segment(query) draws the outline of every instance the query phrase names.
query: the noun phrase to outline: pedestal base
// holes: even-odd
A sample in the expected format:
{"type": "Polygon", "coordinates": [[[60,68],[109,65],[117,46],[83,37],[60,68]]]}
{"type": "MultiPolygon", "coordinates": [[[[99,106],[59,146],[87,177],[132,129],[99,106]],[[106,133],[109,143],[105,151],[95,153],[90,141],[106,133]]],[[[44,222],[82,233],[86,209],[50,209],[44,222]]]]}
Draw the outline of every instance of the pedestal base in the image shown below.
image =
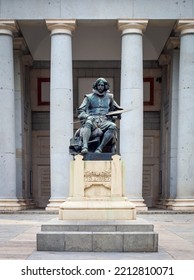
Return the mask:
{"type": "Polygon", "coordinates": [[[101,198],[101,200],[93,199],[84,199],[76,200],[70,198],[60,206],[59,213],[59,219],[62,220],[132,220],[136,219],[136,213],[135,206],[125,198],[115,199],[101,198]]]}
{"type": "Polygon", "coordinates": [[[70,221],[58,221],[51,223],[53,224],[42,225],[41,232],[37,234],[37,251],[58,251],[81,252],[158,252],[158,234],[153,232],[153,225],[137,220],[135,221],[70,221]]]}
{"type": "Polygon", "coordinates": [[[110,159],[102,160],[100,156],[83,160],[83,156],[77,155],[71,165],[70,188],[70,195],[66,201],[61,204],[59,211],[59,220],[48,225],[42,225],[41,232],[37,234],[37,250],[42,251],[58,251],[81,252],[154,252],[158,250],[158,234],[153,232],[153,226],[143,222],[136,221],[136,208],[134,204],[130,202],[124,194],[125,190],[123,165],[119,155],[115,155],[110,159]]]}

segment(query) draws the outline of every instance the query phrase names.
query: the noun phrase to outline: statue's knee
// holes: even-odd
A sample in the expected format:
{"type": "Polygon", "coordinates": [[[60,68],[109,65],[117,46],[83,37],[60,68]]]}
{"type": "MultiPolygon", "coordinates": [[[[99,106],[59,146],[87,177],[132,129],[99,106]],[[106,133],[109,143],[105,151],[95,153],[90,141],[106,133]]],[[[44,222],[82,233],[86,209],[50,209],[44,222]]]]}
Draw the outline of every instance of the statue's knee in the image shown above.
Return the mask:
{"type": "Polygon", "coordinates": [[[115,131],[116,129],[116,125],[117,124],[113,123],[109,126],[109,129],[115,131]]]}
{"type": "Polygon", "coordinates": [[[85,127],[89,128],[90,130],[92,128],[93,124],[90,120],[87,120],[84,126],[85,127]]]}

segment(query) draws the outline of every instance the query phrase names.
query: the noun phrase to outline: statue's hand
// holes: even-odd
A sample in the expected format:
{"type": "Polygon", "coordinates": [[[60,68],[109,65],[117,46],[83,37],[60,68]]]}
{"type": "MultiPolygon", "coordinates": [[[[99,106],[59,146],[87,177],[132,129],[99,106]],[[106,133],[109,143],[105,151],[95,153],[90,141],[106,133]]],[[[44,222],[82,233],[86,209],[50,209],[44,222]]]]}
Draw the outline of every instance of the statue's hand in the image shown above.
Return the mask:
{"type": "Polygon", "coordinates": [[[95,121],[95,117],[93,116],[88,116],[87,120],[91,120],[89,121],[94,122],[95,121]]]}
{"type": "Polygon", "coordinates": [[[79,119],[82,120],[86,120],[88,118],[88,114],[84,113],[86,112],[81,112],[78,116],[79,119]]]}

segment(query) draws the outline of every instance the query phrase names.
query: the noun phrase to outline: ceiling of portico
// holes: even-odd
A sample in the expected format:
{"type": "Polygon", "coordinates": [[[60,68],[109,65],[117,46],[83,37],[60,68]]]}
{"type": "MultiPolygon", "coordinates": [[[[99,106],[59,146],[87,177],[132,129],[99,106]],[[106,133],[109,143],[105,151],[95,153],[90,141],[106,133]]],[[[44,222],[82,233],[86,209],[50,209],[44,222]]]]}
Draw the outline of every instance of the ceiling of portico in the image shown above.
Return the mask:
{"type": "MultiPolygon", "coordinates": [[[[121,54],[121,34],[117,26],[117,22],[109,20],[104,21],[100,20],[96,21],[91,20],[85,21],[78,21],[72,38],[73,60],[120,60],[121,54]]],[[[51,43],[50,34],[47,28],[45,21],[41,20],[36,21],[26,20],[17,22],[21,32],[25,40],[31,54],[34,60],[50,61],[50,55],[51,43]]],[[[159,57],[168,39],[172,32],[176,22],[173,20],[149,20],[146,30],[143,37],[143,56],[144,60],[157,60],[159,57]]]]}

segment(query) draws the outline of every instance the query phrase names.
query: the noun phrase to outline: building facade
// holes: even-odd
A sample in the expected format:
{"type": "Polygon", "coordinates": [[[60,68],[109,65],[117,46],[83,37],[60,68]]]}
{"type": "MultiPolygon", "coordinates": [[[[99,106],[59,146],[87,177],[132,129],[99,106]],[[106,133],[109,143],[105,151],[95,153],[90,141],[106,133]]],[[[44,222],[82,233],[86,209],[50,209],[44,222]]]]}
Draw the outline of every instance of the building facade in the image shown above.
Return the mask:
{"type": "Polygon", "coordinates": [[[123,115],[118,124],[119,132],[118,150],[125,165],[125,194],[137,206],[137,210],[147,210],[149,206],[174,210],[194,210],[194,34],[194,0],[180,1],[168,0],[101,0],[95,1],[57,0],[0,0],[0,7],[0,210],[19,210],[34,207],[49,210],[58,209],[59,205],[69,196],[69,164],[73,159],[69,152],[69,141],[78,125],[76,111],[85,94],[91,92],[93,82],[99,77],[107,78],[116,101],[123,107],[131,110],[123,115]]]}

